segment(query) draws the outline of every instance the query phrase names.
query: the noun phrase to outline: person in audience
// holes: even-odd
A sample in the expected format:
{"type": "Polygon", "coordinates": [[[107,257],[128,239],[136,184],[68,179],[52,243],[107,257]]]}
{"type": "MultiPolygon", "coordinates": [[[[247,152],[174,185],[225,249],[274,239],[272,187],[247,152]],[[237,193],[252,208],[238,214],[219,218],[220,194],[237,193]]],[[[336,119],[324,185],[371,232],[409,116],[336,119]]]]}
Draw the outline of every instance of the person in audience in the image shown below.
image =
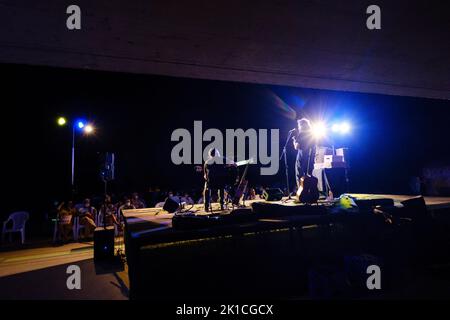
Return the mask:
{"type": "Polygon", "coordinates": [[[75,209],[72,201],[68,201],[67,203],[63,202],[57,207],[57,212],[58,226],[59,232],[62,238],[63,242],[67,242],[69,238],[69,235],[72,230],[73,224],[73,217],[75,214],[75,209]]]}
{"type": "Polygon", "coordinates": [[[84,226],[84,234],[85,238],[89,238],[93,233],[96,227],[95,218],[97,215],[97,210],[91,204],[90,198],[86,198],[78,209],[77,211],[77,215],[79,219],[79,223],[84,226]]]}
{"type": "Polygon", "coordinates": [[[137,209],[141,209],[146,207],[146,205],[144,201],[139,197],[138,193],[133,193],[132,196],[131,202],[134,206],[137,209]]]}
{"type": "Polygon", "coordinates": [[[122,217],[123,215],[123,210],[133,209],[137,209],[136,208],[131,202],[131,199],[127,198],[125,198],[125,200],[123,204],[119,207],[118,211],[119,217],[122,217]]]}
{"type": "Polygon", "coordinates": [[[100,210],[100,215],[102,219],[102,221],[97,222],[101,225],[105,224],[106,226],[113,225],[113,224],[117,226],[119,230],[122,230],[122,227],[118,220],[116,216],[117,208],[117,206],[112,203],[112,198],[108,195],[106,195],[103,203],[100,210]]]}
{"type": "Polygon", "coordinates": [[[254,188],[250,188],[247,199],[250,200],[256,200],[260,199],[260,197],[257,193],[256,195],[256,190],[254,188]]]}
{"type": "Polygon", "coordinates": [[[183,198],[182,196],[182,202],[184,202],[188,205],[192,205],[194,204],[194,200],[190,197],[188,193],[186,193],[185,193],[183,198]]]}

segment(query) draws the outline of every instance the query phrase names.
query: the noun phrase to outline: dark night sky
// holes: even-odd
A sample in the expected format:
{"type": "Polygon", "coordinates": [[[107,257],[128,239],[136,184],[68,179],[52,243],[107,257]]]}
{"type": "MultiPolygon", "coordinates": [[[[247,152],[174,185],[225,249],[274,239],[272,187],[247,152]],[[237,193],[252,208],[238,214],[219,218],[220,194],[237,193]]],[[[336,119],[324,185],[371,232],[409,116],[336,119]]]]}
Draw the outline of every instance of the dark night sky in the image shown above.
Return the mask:
{"type": "MultiPolygon", "coordinates": [[[[81,195],[101,193],[103,188],[99,175],[99,153],[106,151],[117,152],[117,180],[114,187],[118,192],[145,191],[150,186],[161,186],[174,189],[198,187],[202,178],[194,172],[193,166],[174,166],[170,160],[170,152],[175,143],[170,141],[171,132],[178,127],[193,130],[193,120],[203,120],[203,128],[280,128],[280,140],[284,140],[287,131],[295,126],[295,122],[284,115],[271,99],[270,91],[276,94],[298,111],[302,110],[312,117],[322,114],[332,119],[343,118],[351,120],[354,127],[352,135],[337,143],[351,148],[352,172],[352,191],[371,192],[406,192],[408,177],[419,173],[424,165],[436,162],[448,163],[450,156],[450,142],[448,132],[448,122],[450,118],[450,102],[415,98],[328,91],[237,83],[127,74],[9,65],[1,65],[3,123],[1,127],[4,144],[2,155],[4,197],[11,200],[11,209],[44,207],[53,199],[63,198],[69,190],[70,178],[70,129],[57,127],[55,120],[59,114],[70,118],[83,117],[93,120],[98,128],[95,137],[78,137],[77,181],[81,195]]],[[[257,168],[252,169],[250,177],[253,183],[270,184],[283,181],[283,168],[280,163],[279,175],[272,177],[259,177],[257,168]]],[[[289,158],[292,168],[295,154],[290,149],[289,158]]]]}

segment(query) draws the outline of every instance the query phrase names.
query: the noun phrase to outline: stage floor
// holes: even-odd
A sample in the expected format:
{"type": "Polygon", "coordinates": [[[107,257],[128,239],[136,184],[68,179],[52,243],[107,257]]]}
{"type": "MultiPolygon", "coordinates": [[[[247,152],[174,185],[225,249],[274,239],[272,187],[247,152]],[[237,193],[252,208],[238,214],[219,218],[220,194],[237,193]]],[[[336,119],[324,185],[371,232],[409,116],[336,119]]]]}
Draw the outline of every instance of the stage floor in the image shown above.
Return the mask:
{"type": "MultiPolygon", "coordinates": [[[[130,223],[139,223],[141,222],[159,220],[158,224],[169,225],[169,220],[174,216],[161,208],[145,208],[143,209],[133,209],[124,211],[124,216],[128,221],[130,223]]],[[[369,194],[349,193],[349,195],[360,199],[384,199],[386,198],[394,200],[395,205],[401,206],[401,202],[416,197],[409,195],[400,195],[378,194],[369,194]]],[[[428,209],[432,210],[444,208],[450,208],[450,197],[424,197],[428,209]]],[[[198,215],[207,215],[212,214],[204,211],[203,204],[194,204],[191,208],[187,207],[190,211],[194,212],[198,215]]],[[[298,204],[293,201],[289,201],[285,202],[287,198],[286,197],[281,201],[275,201],[271,202],[288,206],[297,206],[298,204]]],[[[249,200],[245,201],[246,208],[251,208],[251,204],[257,202],[263,202],[266,200],[260,199],[256,200],[249,200]]],[[[217,203],[213,203],[212,206],[213,212],[220,212],[220,205],[217,203]]]]}
{"type": "MultiPolygon", "coordinates": [[[[127,231],[132,238],[136,238],[145,237],[150,234],[154,235],[169,232],[173,230],[172,223],[172,219],[174,215],[169,213],[161,208],[147,208],[141,209],[124,210],[124,216],[126,223],[127,231]]],[[[408,199],[414,198],[416,196],[404,195],[370,194],[366,194],[348,193],[353,197],[364,200],[375,199],[393,199],[395,206],[401,206],[401,202],[408,199]]],[[[431,211],[441,209],[450,208],[450,197],[424,197],[427,207],[431,211]]],[[[204,210],[203,204],[197,204],[185,209],[199,216],[204,215],[212,215],[204,210]]],[[[292,201],[287,201],[285,197],[283,200],[270,202],[272,203],[287,207],[294,206],[305,206],[292,201]]],[[[318,218],[317,214],[313,215],[303,214],[297,219],[302,219],[313,224],[318,218]]],[[[219,211],[220,207],[218,203],[212,203],[214,213],[222,215],[228,215],[232,210],[219,211]]],[[[245,208],[250,209],[252,204],[256,202],[267,202],[259,198],[258,200],[249,200],[245,202],[245,208]]],[[[258,222],[266,223],[284,220],[270,219],[259,217],[258,222]]]]}

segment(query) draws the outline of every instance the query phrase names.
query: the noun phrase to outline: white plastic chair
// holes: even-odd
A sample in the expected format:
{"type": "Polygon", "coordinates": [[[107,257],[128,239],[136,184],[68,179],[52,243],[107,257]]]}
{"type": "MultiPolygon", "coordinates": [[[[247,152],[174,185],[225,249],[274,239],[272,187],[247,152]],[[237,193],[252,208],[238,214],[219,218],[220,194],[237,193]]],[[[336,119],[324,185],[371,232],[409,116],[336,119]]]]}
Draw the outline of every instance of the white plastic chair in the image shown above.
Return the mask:
{"type": "Polygon", "coordinates": [[[79,235],[81,230],[85,228],[85,226],[80,224],[80,219],[77,215],[77,217],[74,217],[73,222],[73,227],[72,229],[73,233],[73,237],[74,241],[78,241],[79,239],[79,235]]]}
{"type": "Polygon", "coordinates": [[[53,224],[54,222],[53,238],[53,242],[56,242],[57,239],[61,239],[61,236],[58,229],[59,222],[58,218],[54,218],[56,219],[52,219],[53,224]]]}
{"type": "Polygon", "coordinates": [[[103,214],[102,210],[99,210],[98,214],[97,212],[95,223],[97,227],[102,226],[103,224],[103,214]]]}
{"type": "Polygon", "coordinates": [[[15,212],[11,214],[10,215],[8,219],[3,223],[2,236],[2,241],[3,241],[6,233],[9,233],[9,239],[11,242],[12,238],[12,233],[16,232],[20,232],[21,234],[21,243],[24,244],[25,242],[25,227],[26,223],[29,218],[29,213],[24,211],[19,211],[21,212],[15,212]],[[12,222],[12,227],[7,229],[7,225],[11,220],[12,222]]]}
{"type": "MultiPolygon", "coordinates": [[[[85,226],[81,224],[80,223],[80,218],[79,216],[75,216],[73,222],[73,235],[74,241],[78,241],[80,232],[81,230],[85,229],[85,226]]],[[[94,207],[92,214],[94,215],[94,221],[96,224],[97,226],[97,218],[98,216],[97,211],[94,207]]],[[[78,208],[77,210],[79,210],[78,208]]]]}
{"type": "MultiPolygon", "coordinates": [[[[100,210],[97,216],[96,226],[99,227],[103,227],[103,210],[100,210]]],[[[113,224],[115,231],[115,235],[116,237],[119,233],[118,229],[116,225],[117,224],[113,224]]]]}

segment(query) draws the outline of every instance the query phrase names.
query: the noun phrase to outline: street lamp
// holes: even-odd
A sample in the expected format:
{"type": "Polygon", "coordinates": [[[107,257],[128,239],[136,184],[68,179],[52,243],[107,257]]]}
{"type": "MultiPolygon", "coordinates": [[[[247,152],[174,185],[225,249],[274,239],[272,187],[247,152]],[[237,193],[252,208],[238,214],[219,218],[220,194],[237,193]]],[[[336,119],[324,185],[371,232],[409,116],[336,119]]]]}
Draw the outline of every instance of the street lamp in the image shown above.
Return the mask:
{"type": "Polygon", "coordinates": [[[94,128],[91,124],[87,124],[84,128],[84,132],[85,134],[89,134],[93,133],[94,129],[94,128]]]}
{"type": "MultiPolygon", "coordinates": [[[[81,130],[86,134],[88,135],[94,132],[94,126],[82,120],[79,120],[72,123],[72,147],[71,170],[71,179],[72,193],[74,193],[75,189],[75,179],[74,181],[75,175],[75,143],[76,129],[81,130]]],[[[64,126],[66,125],[68,121],[63,117],[59,117],[57,120],[57,124],[60,126],[64,126]]]]}
{"type": "Polygon", "coordinates": [[[67,122],[65,118],[63,117],[59,117],[57,121],[58,125],[60,126],[64,126],[66,123],[67,122]]]}

